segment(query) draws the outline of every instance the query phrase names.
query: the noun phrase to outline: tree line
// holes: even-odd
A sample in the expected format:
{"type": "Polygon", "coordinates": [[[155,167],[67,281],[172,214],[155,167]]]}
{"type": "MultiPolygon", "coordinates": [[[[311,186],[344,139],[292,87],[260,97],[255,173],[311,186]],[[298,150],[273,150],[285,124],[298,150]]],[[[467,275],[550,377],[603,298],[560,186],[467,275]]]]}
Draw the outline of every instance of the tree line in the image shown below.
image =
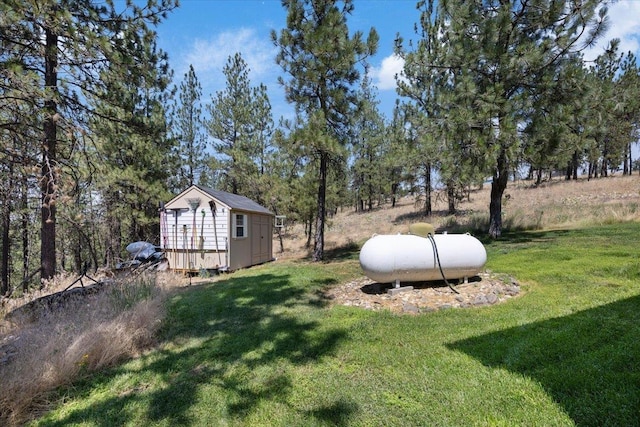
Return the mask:
{"type": "Polygon", "coordinates": [[[304,224],[313,260],[323,259],[325,220],[338,209],[370,210],[410,193],[420,201],[424,215],[431,215],[435,189],[446,196],[451,214],[469,189],[491,180],[488,235],[498,238],[502,231],[502,198],[509,179],[523,169],[536,184],[558,170],[573,180],[583,171],[590,178],[603,177],[621,168],[626,175],[635,168],[630,149],[638,138],[640,90],[638,65],[633,53],[620,51],[617,39],[595,60],[587,63],[582,53],[607,30],[606,1],[464,1],[432,0],[416,2],[415,40],[396,39],[395,54],[404,59],[404,71],[397,77],[398,99],[391,118],[382,115],[367,61],[377,52],[379,38],[374,27],[366,33],[350,31],[347,21],[354,11],[353,0],[282,0],[287,16],[286,27],[270,33],[282,72],[279,82],[295,112],[293,119],[274,119],[265,84],[250,82],[248,66],[240,53],[230,56],[222,70],[226,87],[205,99],[193,66],[180,80],[174,79],[167,54],[158,49],[155,29],[179,4],[174,0],[151,0],[121,4],[88,0],[8,0],[0,4],[0,239],[2,249],[0,295],[39,286],[60,271],[82,272],[99,267],[113,268],[127,243],[140,240],[159,242],[158,204],[195,183],[247,196],[290,220],[304,224]]]}

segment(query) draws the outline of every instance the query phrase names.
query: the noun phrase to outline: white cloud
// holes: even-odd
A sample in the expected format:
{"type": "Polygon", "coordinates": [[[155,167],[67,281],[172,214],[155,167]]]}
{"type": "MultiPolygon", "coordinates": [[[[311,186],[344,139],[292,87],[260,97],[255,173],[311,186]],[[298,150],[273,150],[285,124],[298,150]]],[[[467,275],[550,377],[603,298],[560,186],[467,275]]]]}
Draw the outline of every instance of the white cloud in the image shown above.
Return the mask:
{"type": "Polygon", "coordinates": [[[381,91],[386,90],[394,90],[396,87],[396,81],[395,76],[401,74],[404,66],[404,60],[395,54],[385,57],[382,61],[380,67],[373,67],[371,71],[375,86],[381,91]]]}
{"type": "Polygon", "coordinates": [[[182,67],[185,71],[177,70],[176,79],[181,79],[191,63],[203,88],[203,95],[207,97],[216,90],[220,90],[225,84],[225,78],[222,71],[229,57],[235,55],[236,52],[240,52],[250,71],[249,76],[252,86],[262,83],[270,85],[274,75],[279,71],[275,62],[276,49],[268,38],[260,37],[255,30],[247,28],[241,28],[236,31],[227,31],[220,33],[209,39],[195,39],[181,59],[182,67]]]}
{"type": "Polygon", "coordinates": [[[630,51],[637,55],[640,48],[640,18],[640,2],[629,0],[621,0],[609,6],[608,10],[609,28],[605,35],[598,41],[597,45],[585,52],[585,59],[590,61],[594,59],[605,50],[610,40],[616,38],[620,39],[619,53],[625,53],[630,51]]]}

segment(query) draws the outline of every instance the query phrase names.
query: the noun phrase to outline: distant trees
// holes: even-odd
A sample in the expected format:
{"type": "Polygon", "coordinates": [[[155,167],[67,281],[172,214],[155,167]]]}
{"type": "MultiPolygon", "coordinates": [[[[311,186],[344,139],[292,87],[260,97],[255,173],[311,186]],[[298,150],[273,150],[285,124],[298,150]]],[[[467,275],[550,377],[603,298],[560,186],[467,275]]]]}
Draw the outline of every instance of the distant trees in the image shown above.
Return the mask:
{"type": "MultiPolygon", "coordinates": [[[[375,200],[389,197],[393,205],[398,194],[411,191],[423,205],[423,215],[432,215],[432,196],[446,197],[448,214],[455,214],[457,203],[475,186],[490,178],[492,191],[489,203],[488,233],[495,238],[502,233],[502,199],[508,180],[526,167],[538,184],[553,171],[565,172],[569,178],[577,178],[580,164],[597,161],[599,175],[622,164],[629,171],[631,145],[637,138],[637,103],[624,93],[636,93],[638,71],[633,60],[617,61],[613,75],[596,77],[580,53],[606,30],[606,9],[603,2],[473,2],[419,1],[420,16],[417,42],[407,45],[399,38],[394,52],[405,60],[404,70],[397,80],[401,102],[389,123],[377,114],[375,97],[365,77],[354,97],[349,121],[325,120],[323,105],[321,94],[327,93],[323,80],[322,53],[330,57],[320,41],[329,38],[318,26],[329,21],[321,6],[331,2],[282,2],[289,10],[287,29],[271,35],[280,50],[277,60],[291,79],[281,79],[289,100],[295,104],[298,117],[287,125],[290,132],[278,148],[281,158],[286,150],[296,159],[298,173],[291,176],[304,180],[304,194],[296,200],[308,200],[311,185],[318,185],[315,212],[302,214],[311,239],[311,216],[315,217],[314,259],[318,259],[323,235],[322,222],[329,211],[328,194],[340,204],[341,196],[328,190],[330,184],[340,182],[344,163],[350,166],[350,201],[355,200],[355,210],[371,209],[375,200]],[[329,180],[325,168],[336,176],[329,180]],[[309,173],[318,173],[318,178],[310,179],[309,173]]],[[[358,79],[343,85],[353,90],[358,79]]]]}
{"type": "Polygon", "coordinates": [[[588,173],[589,177],[607,176],[609,170],[617,170],[622,164],[624,173],[630,173],[629,163],[631,159],[631,143],[638,140],[638,129],[640,125],[640,111],[638,99],[640,92],[640,72],[634,55],[630,53],[625,54],[619,52],[619,41],[614,39],[603,53],[599,55],[589,69],[586,81],[591,93],[590,102],[588,102],[589,115],[584,119],[588,129],[588,144],[585,149],[589,166],[588,173]]]}
{"type": "Polygon", "coordinates": [[[388,138],[386,132],[384,116],[378,110],[379,102],[376,98],[376,93],[368,76],[365,74],[360,91],[360,107],[355,113],[353,124],[353,136],[352,149],[353,163],[351,167],[351,189],[355,198],[356,211],[372,210],[374,203],[380,204],[380,198],[390,193],[390,186],[387,181],[389,177],[385,173],[384,160],[388,153],[388,138]]]}
{"type": "Polygon", "coordinates": [[[619,117],[621,124],[621,130],[623,149],[624,153],[623,158],[623,173],[631,176],[633,168],[632,144],[637,142],[640,138],[640,68],[637,57],[632,52],[627,52],[625,55],[621,65],[621,72],[620,77],[617,83],[622,108],[616,110],[620,112],[619,117]]]}

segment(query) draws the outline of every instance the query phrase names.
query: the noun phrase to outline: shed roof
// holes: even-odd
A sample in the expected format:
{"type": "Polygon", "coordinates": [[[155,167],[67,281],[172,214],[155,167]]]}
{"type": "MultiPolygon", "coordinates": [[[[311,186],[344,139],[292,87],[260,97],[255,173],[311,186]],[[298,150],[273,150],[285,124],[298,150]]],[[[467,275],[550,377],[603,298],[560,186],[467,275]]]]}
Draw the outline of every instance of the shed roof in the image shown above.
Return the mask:
{"type": "Polygon", "coordinates": [[[270,215],[275,215],[267,209],[256,202],[244,196],[239,195],[196,185],[196,187],[210,195],[214,198],[225,204],[230,208],[244,211],[262,213],[270,215]]]}

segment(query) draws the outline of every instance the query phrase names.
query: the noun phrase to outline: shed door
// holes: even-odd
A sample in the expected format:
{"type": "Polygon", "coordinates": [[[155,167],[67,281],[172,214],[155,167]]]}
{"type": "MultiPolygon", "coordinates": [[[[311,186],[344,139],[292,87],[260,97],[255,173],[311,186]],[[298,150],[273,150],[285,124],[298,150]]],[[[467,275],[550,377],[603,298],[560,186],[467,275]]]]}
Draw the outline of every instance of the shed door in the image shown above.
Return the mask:
{"type": "Polygon", "coordinates": [[[262,215],[254,215],[252,217],[252,228],[251,232],[252,244],[252,264],[256,264],[270,261],[271,257],[270,249],[271,245],[271,237],[269,234],[269,225],[270,217],[262,215]]]}

